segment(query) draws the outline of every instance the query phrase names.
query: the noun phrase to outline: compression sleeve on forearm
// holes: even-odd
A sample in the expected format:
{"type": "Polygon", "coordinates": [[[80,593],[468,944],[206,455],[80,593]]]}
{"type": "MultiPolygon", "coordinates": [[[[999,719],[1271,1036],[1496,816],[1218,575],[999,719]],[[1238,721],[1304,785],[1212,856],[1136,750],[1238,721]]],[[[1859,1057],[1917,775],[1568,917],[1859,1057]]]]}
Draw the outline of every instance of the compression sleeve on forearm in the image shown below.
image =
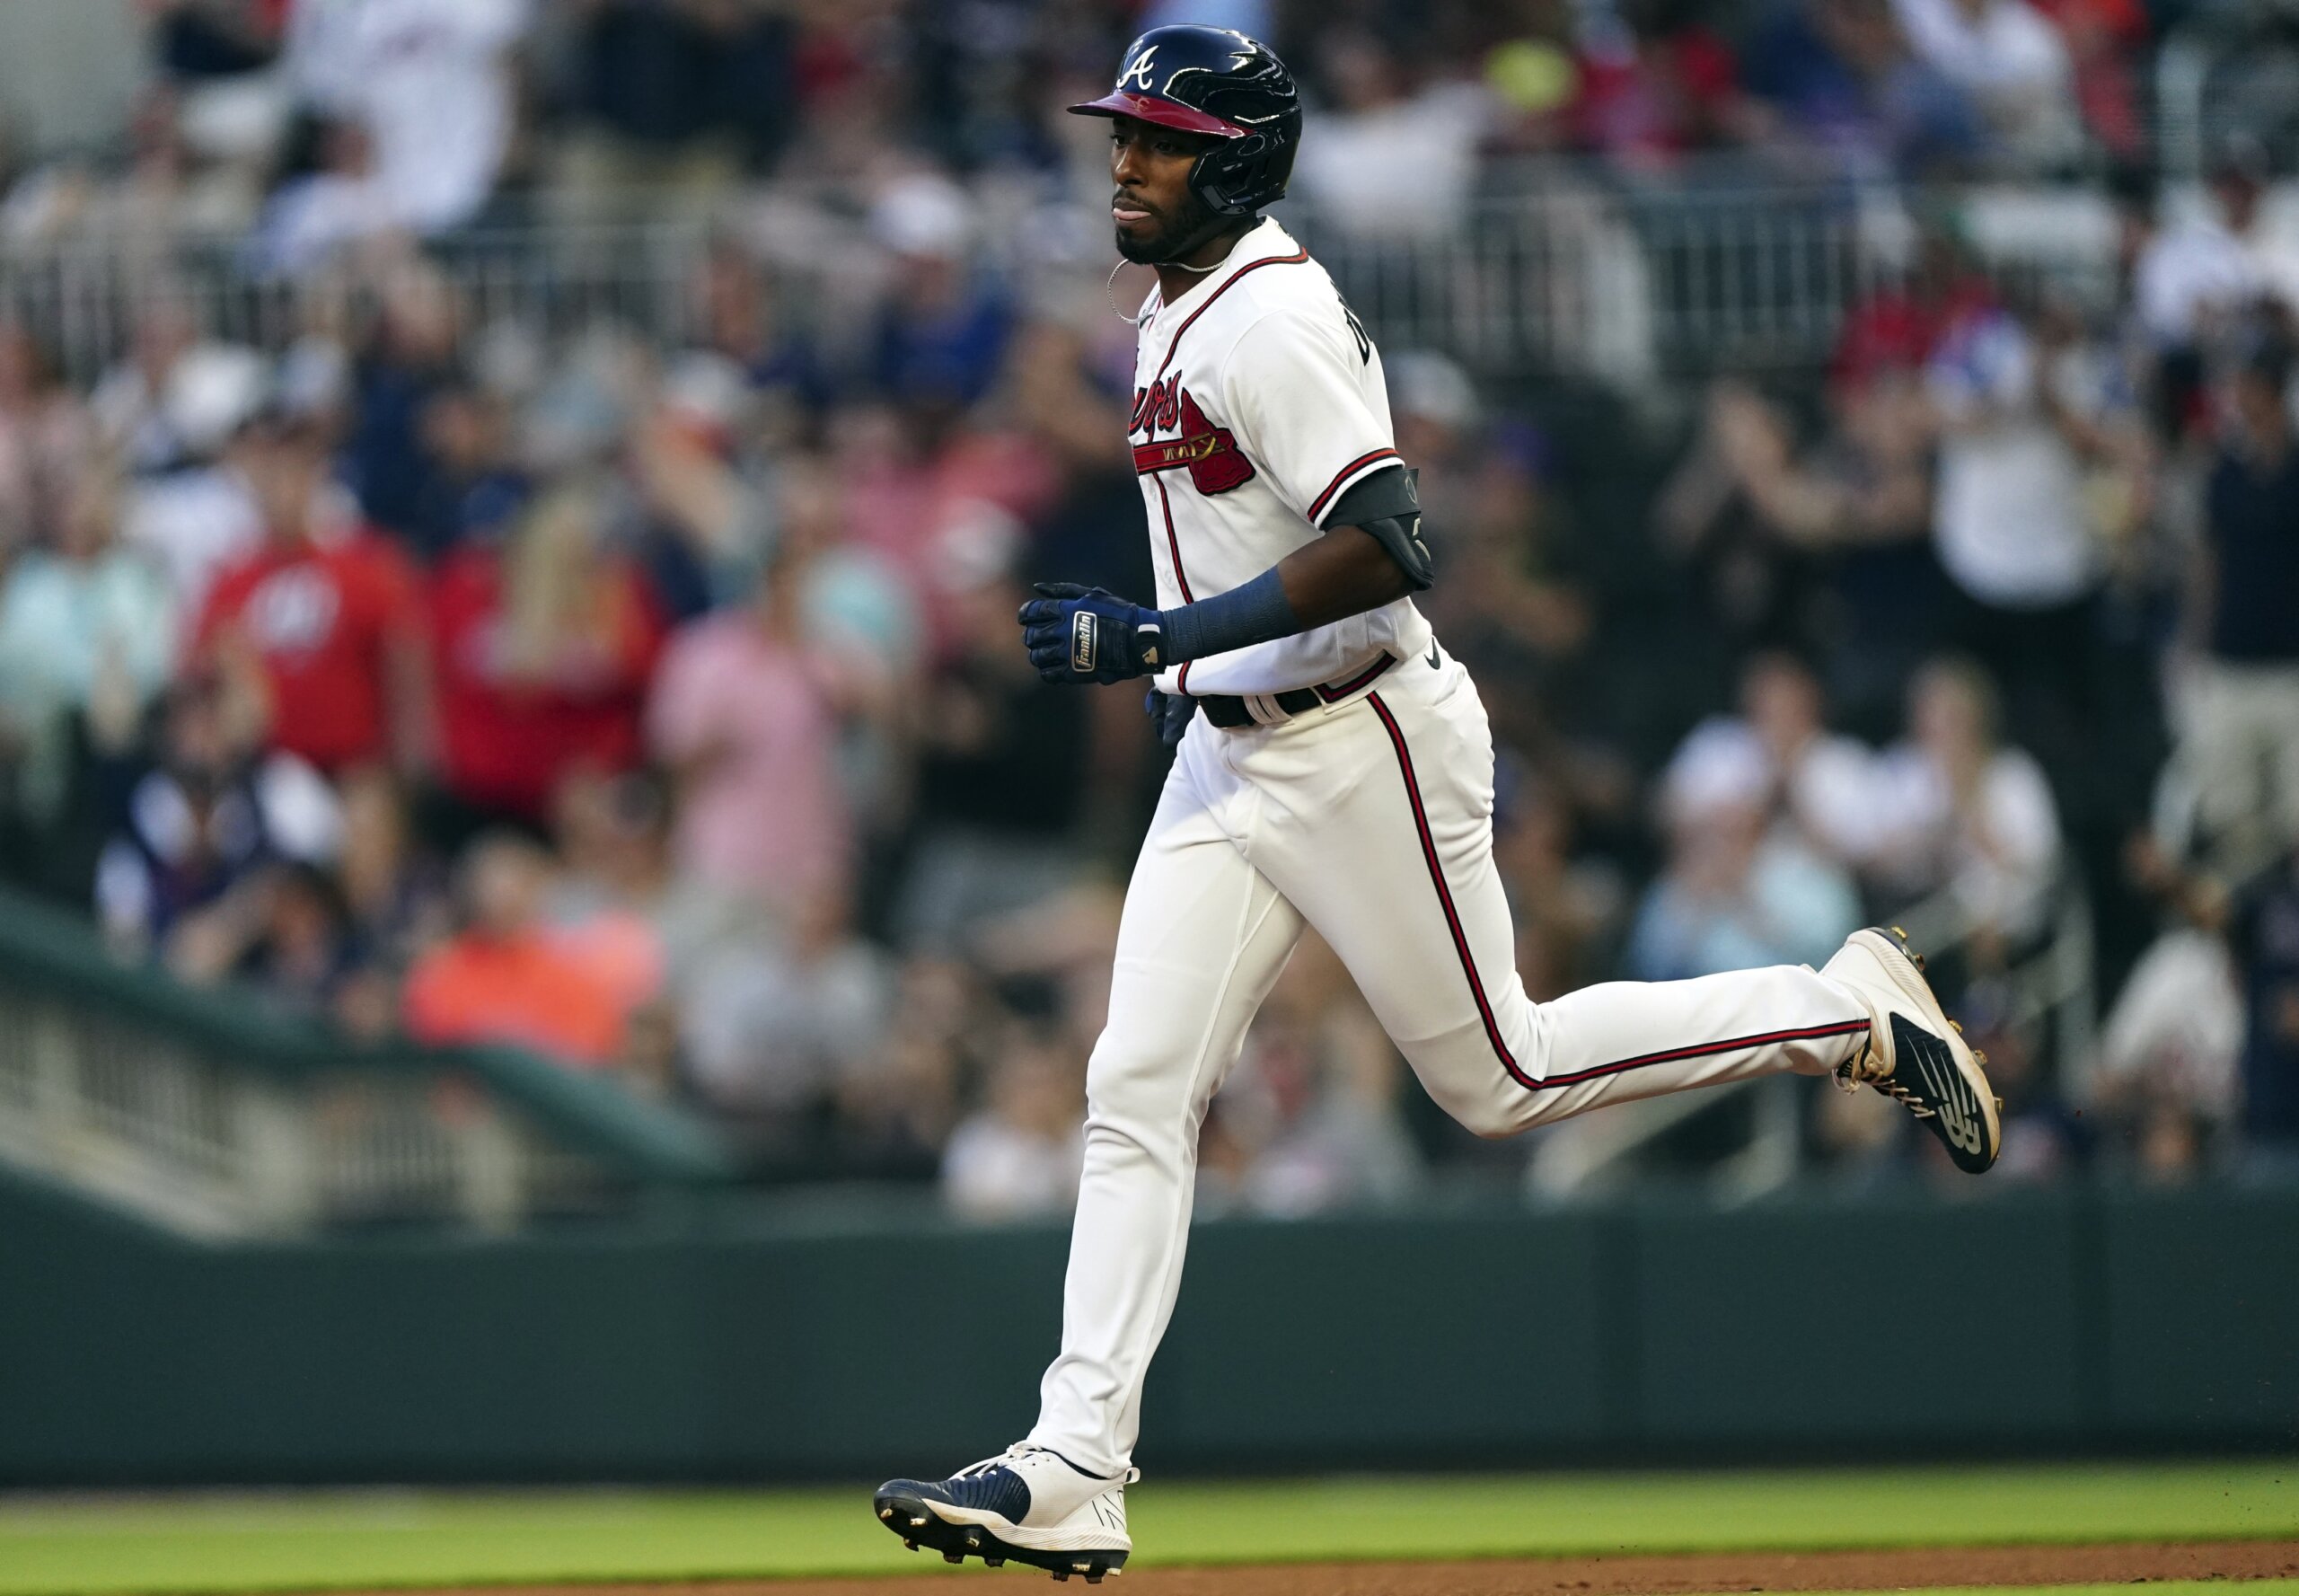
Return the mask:
{"type": "Polygon", "coordinates": [[[1301,629],[1274,566],[1251,580],[1225,593],[1159,613],[1167,664],[1177,664],[1292,635],[1301,629]]]}

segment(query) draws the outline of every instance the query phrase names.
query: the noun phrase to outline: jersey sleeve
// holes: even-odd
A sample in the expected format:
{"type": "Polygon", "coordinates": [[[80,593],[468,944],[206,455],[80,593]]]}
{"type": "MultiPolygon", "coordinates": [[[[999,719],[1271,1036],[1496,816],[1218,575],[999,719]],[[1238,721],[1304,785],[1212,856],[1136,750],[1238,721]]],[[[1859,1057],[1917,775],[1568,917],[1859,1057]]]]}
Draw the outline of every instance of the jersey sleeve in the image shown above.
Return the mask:
{"type": "Polygon", "coordinates": [[[1245,453],[1268,478],[1282,498],[1317,526],[1352,484],[1400,462],[1385,407],[1378,410],[1367,396],[1366,371],[1372,355],[1337,302],[1328,316],[1287,306],[1256,320],[1241,336],[1226,362],[1222,385],[1225,404],[1245,453]]]}

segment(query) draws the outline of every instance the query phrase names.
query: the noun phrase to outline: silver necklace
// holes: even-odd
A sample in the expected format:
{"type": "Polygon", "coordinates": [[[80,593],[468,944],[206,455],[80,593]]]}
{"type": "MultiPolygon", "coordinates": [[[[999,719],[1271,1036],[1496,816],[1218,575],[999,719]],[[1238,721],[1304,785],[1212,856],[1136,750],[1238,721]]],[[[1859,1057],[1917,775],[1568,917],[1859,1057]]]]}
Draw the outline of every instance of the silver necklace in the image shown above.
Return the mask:
{"type": "MultiPolygon", "coordinates": [[[[1113,268],[1105,282],[1105,298],[1119,319],[1132,326],[1139,327],[1143,318],[1139,314],[1129,315],[1114,299],[1114,288],[1115,278],[1128,261],[1122,259],[1113,268]]],[[[1169,265],[1197,275],[1204,275],[1219,269],[1228,260],[1226,254],[1222,260],[1202,268],[1177,261],[1159,262],[1159,266],[1169,265]]]]}

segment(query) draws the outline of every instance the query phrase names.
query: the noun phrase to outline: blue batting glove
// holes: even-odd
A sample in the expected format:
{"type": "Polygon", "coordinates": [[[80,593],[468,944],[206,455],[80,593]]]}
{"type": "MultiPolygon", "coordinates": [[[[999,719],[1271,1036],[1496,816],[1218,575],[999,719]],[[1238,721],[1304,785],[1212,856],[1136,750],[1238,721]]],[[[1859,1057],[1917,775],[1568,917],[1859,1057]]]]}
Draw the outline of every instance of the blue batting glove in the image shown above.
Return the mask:
{"type": "Polygon", "coordinates": [[[1193,697],[1182,694],[1167,694],[1153,688],[1145,695],[1144,706],[1162,743],[1170,748],[1180,743],[1196,712],[1198,701],[1193,697]]]}
{"type": "Polygon", "coordinates": [[[1113,683],[1155,673],[1163,668],[1164,640],[1159,613],[1133,604],[1105,590],[1065,583],[1037,584],[1035,590],[1043,596],[1022,604],[1018,615],[1029,658],[1044,681],[1061,683],[1113,683]]]}

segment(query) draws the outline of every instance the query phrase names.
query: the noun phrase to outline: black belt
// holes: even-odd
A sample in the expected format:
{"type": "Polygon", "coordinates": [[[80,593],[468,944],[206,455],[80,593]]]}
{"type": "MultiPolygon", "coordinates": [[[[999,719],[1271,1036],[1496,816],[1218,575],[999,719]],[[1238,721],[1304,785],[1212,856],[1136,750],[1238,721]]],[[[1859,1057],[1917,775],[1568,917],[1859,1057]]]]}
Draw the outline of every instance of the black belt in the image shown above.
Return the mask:
{"type": "MultiPolygon", "coordinates": [[[[1335,703],[1367,687],[1396,663],[1395,657],[1384,655],[1373,665],[1345,682],[1256,696],[1290,718],[1323,704],[1335,703]]],[[[1244,696],[1217,694],[1200,697],[1196,701],[1209,721],[1219,728],[1236,729],[1258,723],[1244,696]]]]}

